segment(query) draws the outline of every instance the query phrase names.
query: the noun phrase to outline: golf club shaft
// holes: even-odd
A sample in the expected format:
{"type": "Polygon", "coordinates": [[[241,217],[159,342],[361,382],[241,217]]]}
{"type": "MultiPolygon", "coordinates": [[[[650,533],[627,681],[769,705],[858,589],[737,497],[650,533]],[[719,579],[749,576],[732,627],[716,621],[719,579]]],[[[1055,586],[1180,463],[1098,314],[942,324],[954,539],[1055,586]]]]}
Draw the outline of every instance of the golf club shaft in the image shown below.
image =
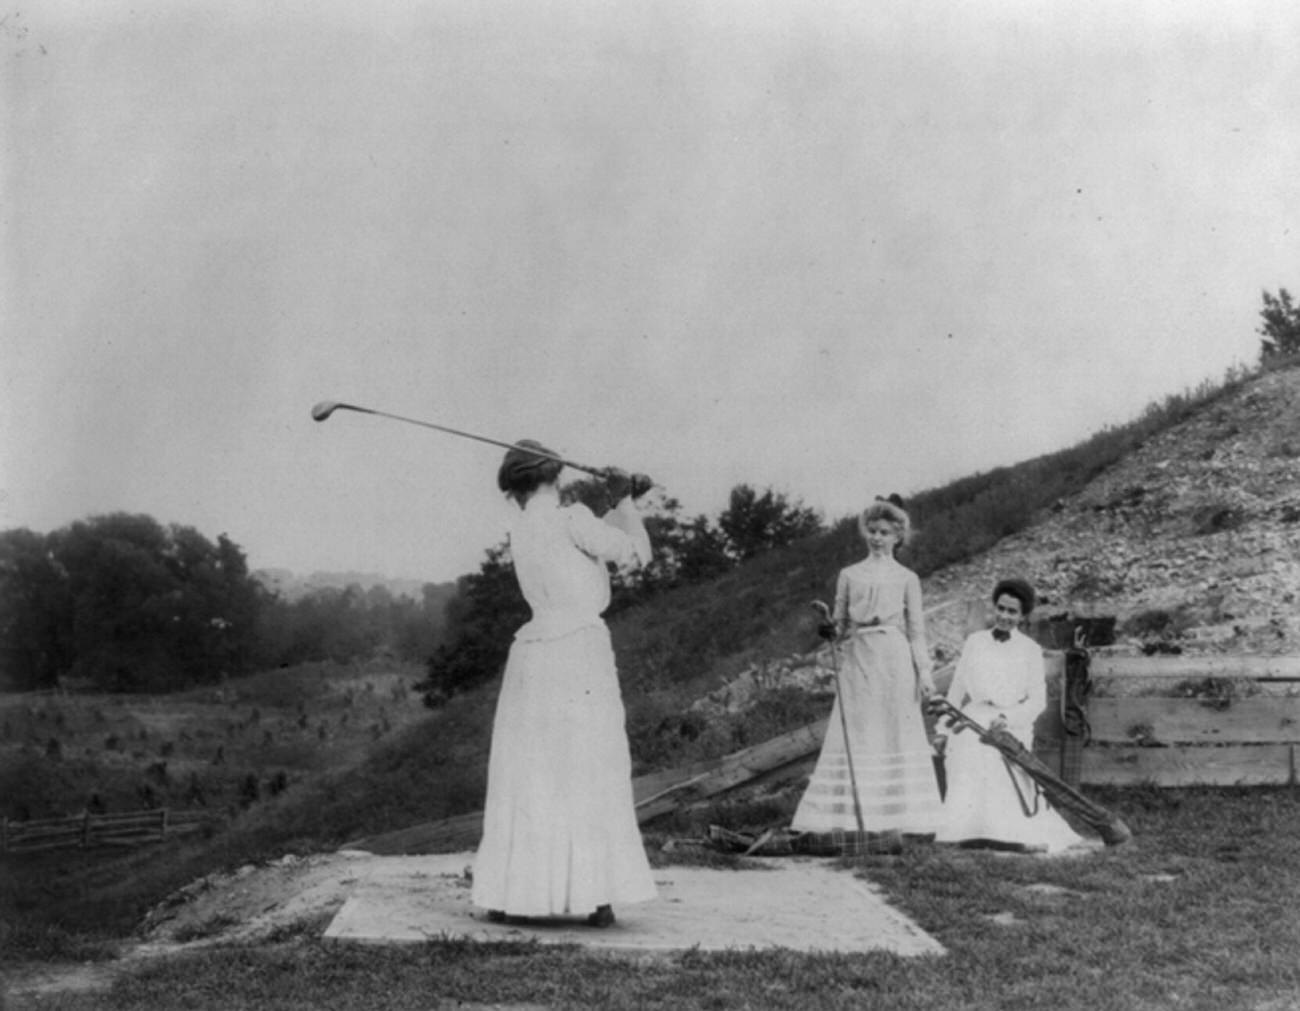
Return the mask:
{"type": "MultiPolygon", "coordinates": [[[[517,448],[516,444],[456,429],[430,422],[351,404],[327,401],[315,405],[312,410],[312,418],[318,422],[326,420],[335,410],[346,410],[383,417],[508,449],[517,448]]],[[[527,452],[603,478],[608,475],[608,468],[600,468],[575,462],[544,451],[526,447],[527,452]]]]}
{"type": "MultiPolygon", "coordinates": [[[[865,838],[866,831],[850,740],[850,733],[845,708],[847,701],[843,688],[843,681],[838,654],[838,640],[832,640],[830,644],[832,668],[835,676],[837,698],[835,706],[839,711],[845,756],[849,772],[850,787],[852,794],[855,819],[859,834],[865,838]]],[[[828,621],[833,621],[830,609],[823,601],[817,600],[812,602],[812,606],[828,621]]]]}

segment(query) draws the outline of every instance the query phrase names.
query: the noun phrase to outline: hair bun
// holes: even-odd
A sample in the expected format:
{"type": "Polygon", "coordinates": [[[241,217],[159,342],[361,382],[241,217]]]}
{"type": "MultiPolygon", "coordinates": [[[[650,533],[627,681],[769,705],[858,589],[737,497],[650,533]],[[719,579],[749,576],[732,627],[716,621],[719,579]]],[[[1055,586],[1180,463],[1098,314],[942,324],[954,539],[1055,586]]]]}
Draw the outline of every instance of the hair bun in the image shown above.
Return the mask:
{"type": "Polygon", "coordinates": [[[503,492],[526,490],[531,491],[541,483],[553,481],[558,477],[564,466],[550,449],[533,439],[521,439],[507,451],[499,468],[497,478],[499,489],[503,492]]]}

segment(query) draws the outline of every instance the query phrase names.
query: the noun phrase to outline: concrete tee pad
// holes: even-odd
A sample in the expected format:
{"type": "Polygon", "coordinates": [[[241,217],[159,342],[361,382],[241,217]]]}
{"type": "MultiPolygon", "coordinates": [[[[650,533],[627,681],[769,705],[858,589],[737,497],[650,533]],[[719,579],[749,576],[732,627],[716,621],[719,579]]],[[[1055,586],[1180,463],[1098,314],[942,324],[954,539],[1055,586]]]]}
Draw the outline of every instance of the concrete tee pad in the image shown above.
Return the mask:
{"type": "Polygon", "coordinates": [[[601,950],[649,951],[784,948],[803,951],[865,952],[883,950],[906,956],[945,953],[941,945],[885,900],[873,886],[830,860],[794,857],[758,859],[761,869],[723,870],[671,866],[654,870],[659,896],[651,901],[616,909],[617,923],[606,930],[588,927],[580,916],[493,924],[470,901],[471,853],[404,857],[373,857],[355,862],[352,891],[324,934],[326,938],[340,941],[395,943],[457,938],[486,942],[532,940],[546,944],[574,944],[601,950]]]}

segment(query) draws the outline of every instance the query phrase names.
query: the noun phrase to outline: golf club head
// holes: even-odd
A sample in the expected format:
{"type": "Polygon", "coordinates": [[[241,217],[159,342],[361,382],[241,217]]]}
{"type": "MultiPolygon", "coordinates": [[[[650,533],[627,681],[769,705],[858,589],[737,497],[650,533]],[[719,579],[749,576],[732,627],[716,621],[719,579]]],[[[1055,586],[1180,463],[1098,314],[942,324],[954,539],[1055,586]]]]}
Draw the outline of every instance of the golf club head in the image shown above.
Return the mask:
{"type": "Polygon", "coordinates": [[[320,422],[325,420],[340,406],[338,402],[332,401],[323,401],[314,405],[311,409],[311,416],[315,421],[320,422]]]}

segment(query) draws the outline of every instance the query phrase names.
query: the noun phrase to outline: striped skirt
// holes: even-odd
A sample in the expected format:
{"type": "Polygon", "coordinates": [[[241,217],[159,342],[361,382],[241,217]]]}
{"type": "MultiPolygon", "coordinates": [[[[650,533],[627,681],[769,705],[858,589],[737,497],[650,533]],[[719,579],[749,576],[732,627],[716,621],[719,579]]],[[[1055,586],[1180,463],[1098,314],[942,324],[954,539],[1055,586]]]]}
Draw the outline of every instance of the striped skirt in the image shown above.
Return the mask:
{"type": "Polygon", "coordinates": [[[839,668],[838,691],[818,761],[790,827],[798,831],[857,830],[859,811],[863,830],[870,832],[894,831],[918,834],[933,834],[940,825],[943,812],[929,741],[925,730],[910,647],[905,635],[893,627],[860,630],[837,647],[839,668]]]}

